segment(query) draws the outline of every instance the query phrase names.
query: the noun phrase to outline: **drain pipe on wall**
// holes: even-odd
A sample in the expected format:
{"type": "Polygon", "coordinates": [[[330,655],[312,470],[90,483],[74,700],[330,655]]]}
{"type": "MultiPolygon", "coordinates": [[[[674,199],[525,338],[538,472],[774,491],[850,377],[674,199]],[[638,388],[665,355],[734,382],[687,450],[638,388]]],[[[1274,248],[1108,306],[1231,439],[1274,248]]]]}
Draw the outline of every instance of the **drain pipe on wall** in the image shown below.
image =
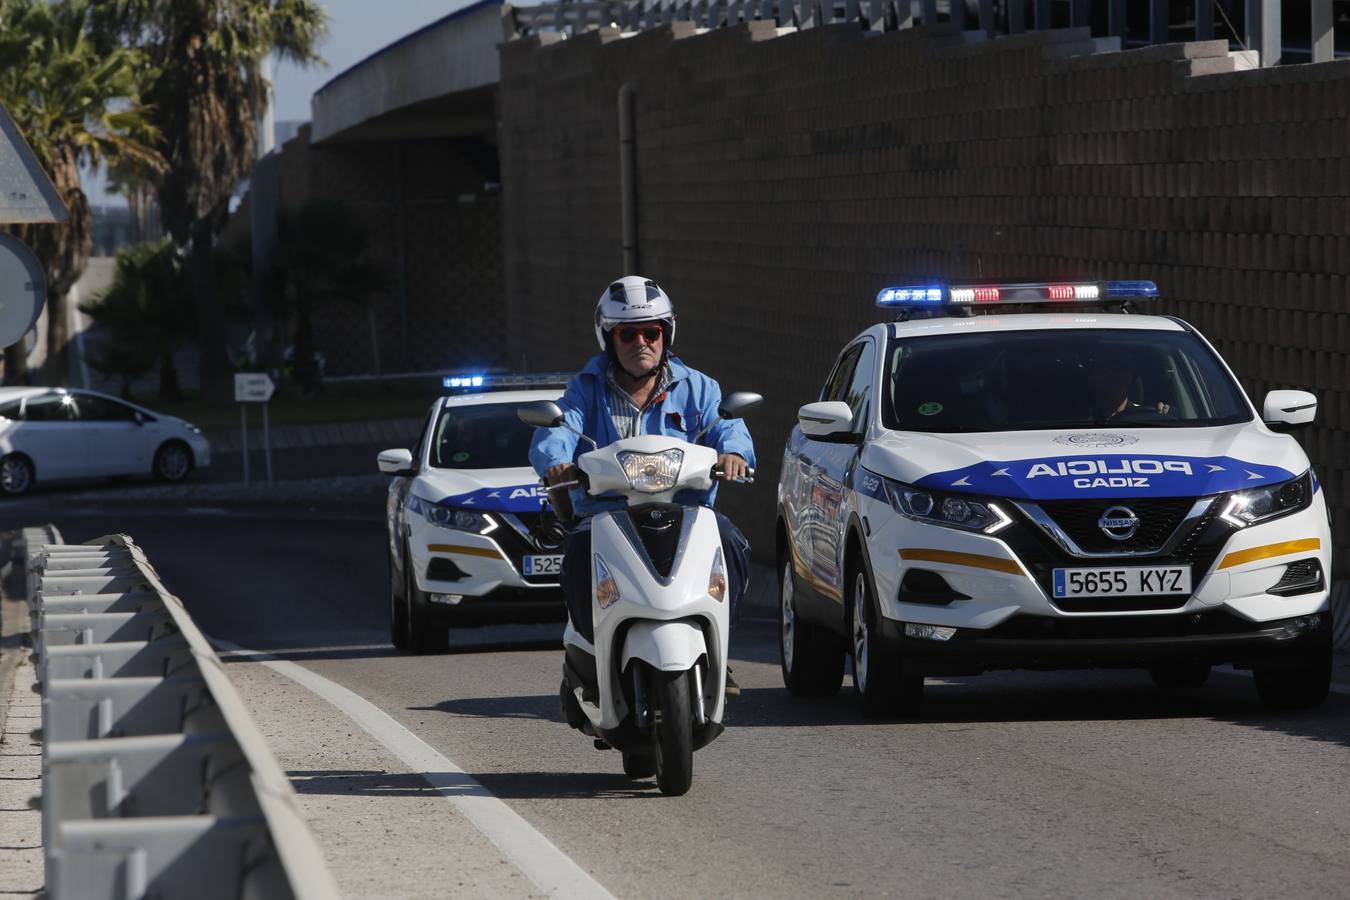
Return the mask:
{"type": "Polygon", "coordinates": [[[622,214],[622,240],[623,272],[627,275],[637,274],[638,265],[636,174],[636,87],[631,81],[620,86],[618,95],[620,183],[622,214]]]}

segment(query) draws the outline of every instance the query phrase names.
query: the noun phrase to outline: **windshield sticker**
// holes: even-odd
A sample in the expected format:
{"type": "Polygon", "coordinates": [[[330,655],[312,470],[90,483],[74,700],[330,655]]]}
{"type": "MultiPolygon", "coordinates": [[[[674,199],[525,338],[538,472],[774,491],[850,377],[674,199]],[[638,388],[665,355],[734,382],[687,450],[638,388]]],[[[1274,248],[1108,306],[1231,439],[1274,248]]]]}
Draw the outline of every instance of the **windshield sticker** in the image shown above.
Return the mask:
{"type": "Polygon", "coordinates": [[[1295,474],[1280,467],[1256,464],[1228,457],[1132,456],[1115,455],[1087,457],[1059,457],[1006,461],[989,460],[959,469],[924,476],[916,485],[927,488],[1032,500],[1073,499],[1103,497],[1195,497],[1276,483],[1294,478],[1295,474]]]}
{"type": "Polygon", "coordinates": [[[922,403],[917,408],[918,415],[929,416],[936,415],[942,412],[944,408],[943,404],[933,401],[922,403]]]}
{"type": "Polygon", "coordinates": [[[461,507],[489,511],[520,512],[538,512],[541,508],[542,501],[546,496],[545,489],[537,483],[497,488],[481,488],[472,492],[450,496],[439,501],[437,505],[449,507],[461,507]]]}
{"type": "Polygon", "coordinates": [[[1061,435],[1054,438],[1056,443],[1077,447],[1094,448],[1120,447],[1134,444],[1138,441],[1137,437],[1123,434],[1107,433],[1095,433],[1089,432],[1066,435],[1061,435]]]}
{"type": "Polygon", "coordinates": [[[470,456],[469,452],[460,451],[453,454],[451,458],[451,462],[461,463],[469,460],[470,456]]]}

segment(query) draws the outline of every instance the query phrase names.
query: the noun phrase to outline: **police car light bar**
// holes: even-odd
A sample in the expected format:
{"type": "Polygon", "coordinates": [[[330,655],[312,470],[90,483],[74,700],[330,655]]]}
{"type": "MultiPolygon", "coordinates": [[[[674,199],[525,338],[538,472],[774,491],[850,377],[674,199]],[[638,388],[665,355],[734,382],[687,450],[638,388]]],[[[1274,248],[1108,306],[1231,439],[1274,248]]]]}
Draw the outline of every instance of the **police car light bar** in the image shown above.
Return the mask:
{"type": "Polygon", "coordinates": [[[950,286],[940,284],[885,288],[877,294],[876,306],[888,308],[943,308],[1040,303],[1118,301],[1153,299],[1158,296],[1157,285],[1151,281],[1110,281],[1097,283],[1023,283],[1017,284],[950,286]]]}
{"type": "Polygon", "coordinates": [[[443,377],[443,387],[447,390],[463,392],[497,390],[516,388],[523,389],[567,385],[574,373],[560,372],[528,374],[506,374],[502,375],[480,374],[450,375],[443,377]]]}

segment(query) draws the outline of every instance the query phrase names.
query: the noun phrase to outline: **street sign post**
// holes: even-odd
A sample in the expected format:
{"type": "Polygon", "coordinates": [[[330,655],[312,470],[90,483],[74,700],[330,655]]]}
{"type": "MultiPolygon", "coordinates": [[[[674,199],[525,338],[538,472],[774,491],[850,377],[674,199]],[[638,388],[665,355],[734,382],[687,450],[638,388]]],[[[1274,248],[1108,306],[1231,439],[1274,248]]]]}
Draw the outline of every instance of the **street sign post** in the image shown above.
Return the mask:
{"type": "Polygon", "coordinates": [[[250,453],[248,444],[247,409],[249,404],[262,404],[263,442],[265,462],[266,479],[269,486],[273,481],[273,474],[270,442],[269,401],[275,390],[275,385],[268,373],[235,373],[235,400],[240,403],[244,482],[247,486],[250,481],[250,453]]]}

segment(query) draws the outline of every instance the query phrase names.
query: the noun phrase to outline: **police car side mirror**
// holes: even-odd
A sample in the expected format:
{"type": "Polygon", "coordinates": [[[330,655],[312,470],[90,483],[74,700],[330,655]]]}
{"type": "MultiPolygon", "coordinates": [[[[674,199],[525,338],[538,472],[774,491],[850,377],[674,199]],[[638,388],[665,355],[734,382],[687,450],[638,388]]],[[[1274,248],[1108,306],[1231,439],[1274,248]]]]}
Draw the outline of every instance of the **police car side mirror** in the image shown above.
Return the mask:
{"type": "Polygon", "coordinates": [[[377,458],[379,470],[385,474],[393,476],[410,476],[417,475],[410,450],[404,449],[387,449],[379,453],[377,458]]]}
{"type": "Polygon", "coordinates": [[[1264,399],[1262,419],[1271,430],[1283,433],[1303,428],[1312,423],[1315,419],[1318,402],[1315,396],[1311,393],[1299,390],[1276,390],[1268,393],[1264,399]]]}
{"type": "Polygon", "coordinates": [[[798,422],[805,436],[813,440],[836,443],[858,443],[860,436],[855,434],[852,429],[853,412],[849,405],[840,401],[820,401],[807,404],[798,409],[798,422]]]}
{"type": "Polygon", "coordinates": [[[517,416],[524,423],[535,427],[550,428],[557,427],[563,424],[564,416],[561,410],[554,401],[536,401],[520,405],[517,410],[517,416]]]}
{"type": "Polygon", "coordinates": [[[763,404],[763,396],[757,393],[744,391],[738,391],[725,396],[718,408],[718,414],[721,419],[740,419],[763,404]]]}

